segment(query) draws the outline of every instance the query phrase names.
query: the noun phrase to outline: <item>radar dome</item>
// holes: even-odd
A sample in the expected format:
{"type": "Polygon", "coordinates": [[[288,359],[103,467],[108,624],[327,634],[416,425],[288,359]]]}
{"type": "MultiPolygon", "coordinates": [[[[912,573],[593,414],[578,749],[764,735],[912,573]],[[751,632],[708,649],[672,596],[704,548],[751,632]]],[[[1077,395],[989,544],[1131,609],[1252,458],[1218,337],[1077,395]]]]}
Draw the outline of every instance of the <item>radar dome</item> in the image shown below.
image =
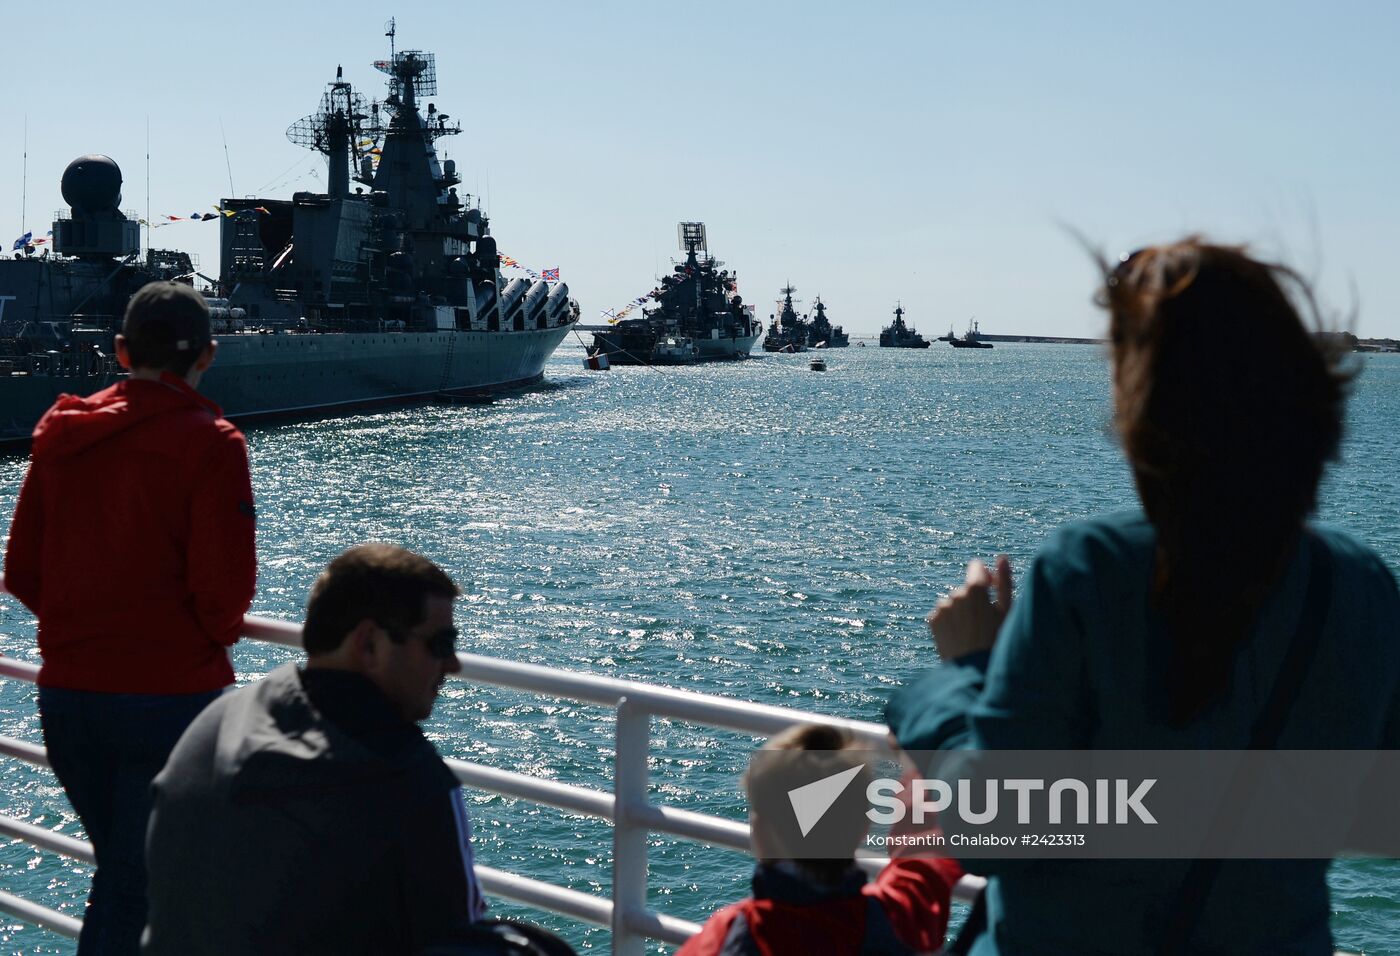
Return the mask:
{"type": "Polygon", "coordinates": [[[97,213],[117,208],[121,201],[122,175],[117,163],[108,156],[97,154],[91,154],[77,158],[68,165],[62,177],[61,188],[63,198],[72,208],[75,213],[97,213]]]}

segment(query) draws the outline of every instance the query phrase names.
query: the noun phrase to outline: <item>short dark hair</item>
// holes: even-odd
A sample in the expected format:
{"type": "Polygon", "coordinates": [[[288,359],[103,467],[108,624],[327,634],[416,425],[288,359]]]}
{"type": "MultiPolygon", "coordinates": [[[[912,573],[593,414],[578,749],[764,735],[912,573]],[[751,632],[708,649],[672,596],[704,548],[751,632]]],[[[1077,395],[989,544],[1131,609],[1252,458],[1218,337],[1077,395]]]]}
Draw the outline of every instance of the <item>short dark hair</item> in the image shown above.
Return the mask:
{"type": "Polygon", "coordinates": [[[123,321],[122,334],[133,367],[158,369],[182,376],[186,374],[212,339],[210,312],[204,297],[190,286],[174,281],[156,281],[144,286],[129,300],[123,321]]]}
{"type": "Polygon", "coordinates": [[[394,632],[404,632],[420,624],[425,617],[425,600],[430,597],[456,598],[461,592],[448,575],[429,559],[392,544],[369,543],[352,547],[331,561],[312,586],[308,600],[303,631],[303,644],[309,654],[333,652],[341,645],[346,635],[364,620],[369,619],[394,632]]]}
{"type": "Polygon", "coordinates": [[[848,869],[869,828],[866,793],[873,776],[866,751],[858,750],[849,732],[830,724],[796,725],[772,738],[752,755],[742,781],[750,807],[767,846],[780,859],[789,859],[826,882],[834,882],[848,869]],[[788,792],[855,767],[861,769],[819,821],[805,835],[801,832],[788,792]],[[833,849],[842,855],[833,857],[828,854],[833,849]]]}

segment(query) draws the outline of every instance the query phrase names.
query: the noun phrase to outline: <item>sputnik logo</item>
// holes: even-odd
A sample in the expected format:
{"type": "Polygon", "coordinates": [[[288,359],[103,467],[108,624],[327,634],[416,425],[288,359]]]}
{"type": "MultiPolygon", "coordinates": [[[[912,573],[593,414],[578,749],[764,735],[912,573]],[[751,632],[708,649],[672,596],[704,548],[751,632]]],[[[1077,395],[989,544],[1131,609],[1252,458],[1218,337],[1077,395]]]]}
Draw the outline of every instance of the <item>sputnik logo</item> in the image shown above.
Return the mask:
{"type": "Polygon", "coordinates": [[[803,837],[809,833],[846,789],[862,768],[855,766],[787,792],[803,837]]]}

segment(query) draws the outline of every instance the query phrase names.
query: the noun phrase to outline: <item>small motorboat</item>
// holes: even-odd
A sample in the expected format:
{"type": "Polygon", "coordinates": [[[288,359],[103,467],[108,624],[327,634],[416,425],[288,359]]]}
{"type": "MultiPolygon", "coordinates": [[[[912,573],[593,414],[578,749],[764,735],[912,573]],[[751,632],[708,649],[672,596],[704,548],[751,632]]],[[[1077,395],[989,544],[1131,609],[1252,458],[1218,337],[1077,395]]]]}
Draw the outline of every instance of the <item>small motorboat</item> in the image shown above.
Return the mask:
{"type": "Polygon", "coordinates": [[[825,360],[819,357],[811,359],[809,366],[812,371],[818,371],[823,372],[827,370],[827,366],[825,360]]]}

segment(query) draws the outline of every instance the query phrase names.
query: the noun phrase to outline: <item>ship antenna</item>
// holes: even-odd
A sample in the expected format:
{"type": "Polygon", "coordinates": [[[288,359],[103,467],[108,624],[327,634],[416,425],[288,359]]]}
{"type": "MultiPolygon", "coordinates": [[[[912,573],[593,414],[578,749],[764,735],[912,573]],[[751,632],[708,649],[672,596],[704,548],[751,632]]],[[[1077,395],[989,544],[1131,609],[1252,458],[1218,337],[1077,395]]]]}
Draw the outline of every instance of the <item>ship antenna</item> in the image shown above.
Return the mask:
{"type": "Polygon", "coordinates": [[[150,180],[150,123],[148,114],[146,118],[146,215],[145,219],[146,233],[146,246],[148,257],[150,252],[151,244],[150,180]]]}
{"type": "Polygon", "coordinates": [[[229,193],[231,199],[236,197],[232,178],[231,165],[227,143],[227,139],[222,118],[220,116],[220,125],[226,161],[226,167],[228,174],[230,191],[229,193]]]}
{"type": "Polygon", "coordinates": [[[22,204],[20,234],[23,235],[26,230],[25,221],[27,217],[27,112],[24,118],[24,126],[22,156],[22,204]]]}
{"type": "Polygon", "coordinates": [[[395,18],[391,18],[386,24],[386,31],[385,35],[390,39],[391,47],[391,63],[396,56],[395,51],[396,23],[395,18]]]}

